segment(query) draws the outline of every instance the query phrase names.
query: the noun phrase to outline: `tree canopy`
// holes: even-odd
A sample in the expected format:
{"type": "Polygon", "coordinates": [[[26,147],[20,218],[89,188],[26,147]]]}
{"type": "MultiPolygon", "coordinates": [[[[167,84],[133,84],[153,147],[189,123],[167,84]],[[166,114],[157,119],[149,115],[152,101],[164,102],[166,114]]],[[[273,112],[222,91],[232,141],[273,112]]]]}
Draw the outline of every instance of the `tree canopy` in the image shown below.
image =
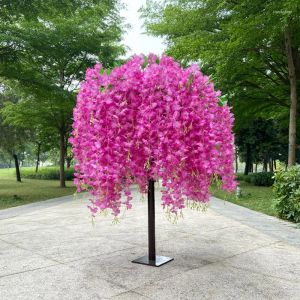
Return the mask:
{"type": "Polygon", "coordinates": [[[227,94],[229,102],[233,106],[236,118],[236,128],[258,117],[286,120],[291,112],[290,131],[290,138],[291,158],[296,148],[295,140],[296,120],[295,113],[299,113],[300,109],[296,107],[294,97],[290,97],[290,92],[295,84],[290,81],[291,64],[288,63],[288,52],[292,53],[292,63],[295,67],[295,71],[298,83],[300,76],[300,59],[299,53],[300,37],[299,30],[300,2],[291,0],[283,1],[263,1],[257,0],[227,1],[205,0],[200,1],[186,0],[173,0],[161,2],[149,0],[142,11],[148,33],[166,38],[168,48],[167,53],[175,57],[185,63],[197,61],[207,73],[212,75],[220,89],[227,94]]]}
{"type": "Polygon", "coordinates": [[[75,103],[76,91],[86,68],[92,66],[100,59],[106,67],[114,65],[119,56],[125,50],[121,44],[122,28],[122,20],[119,15],[120,1],[92,0],[56,1],[4,1],[3,8],[1,12],[0,37],[0,76],[6,80],[5,84],[21,94],[19,103],[7,105],[3,111],[4,117],[15,125],[24,127],[36,124],[48,131],[49,127],[60,136],[61,186],[64,186],[64,161],[66,153],[66,143],[71,129],[72,111],[75,103]]]}

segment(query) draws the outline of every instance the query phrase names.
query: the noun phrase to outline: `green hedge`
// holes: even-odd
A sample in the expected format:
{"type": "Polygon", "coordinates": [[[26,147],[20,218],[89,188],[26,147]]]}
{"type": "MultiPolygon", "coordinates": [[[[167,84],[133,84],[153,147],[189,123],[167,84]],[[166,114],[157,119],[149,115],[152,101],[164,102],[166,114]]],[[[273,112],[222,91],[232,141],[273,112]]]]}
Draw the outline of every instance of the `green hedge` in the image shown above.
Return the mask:
{"type": "Polygon", "coordinates": [[[253,173],[251,176],[251,183],[256,186],[272,186],[274,183],[274,174],[271,172],[261,172],[259,173],[253,173]]]}
{"type": "Polygon", "coordinates": [[[291,168],[290,167],[287,171],[281,170],[275,173],[275,182],[273,186],[276,198],[276,208],[280,217],[287,220],[300,223],[300,164],[291,168]]]}
{"type": "Polygon", "coordinates": [[[240,181],[251,182],[249,181],[248,181],[249,175],[246,175],[239,173],[237,175],[237,180],[240,181]]]}
{"type": "MultiPolygon", "coordinates": [[[[46,168],[42,168],[36,173],[34,169],[23,169],[21,170],[21,174],[23,178],[35,179],[52,180],[59,180],[59,168],[57,167],[44,167],[46,168]]],[[[68,168],[70,169],[65,169],[65,179],[68,180],[73,180],[74,176],[74,169],[72,168],[68,168]]]]}
{"type": "Polygon", "coordinates": [[[237,176],[237,180],[240,181],[244,181],[252,184],[256,186],[272,186],[274,182],[274,174],[271,172],[261,172],[257,173],[251,173],[247,175],[239,174],[237,176]]]}

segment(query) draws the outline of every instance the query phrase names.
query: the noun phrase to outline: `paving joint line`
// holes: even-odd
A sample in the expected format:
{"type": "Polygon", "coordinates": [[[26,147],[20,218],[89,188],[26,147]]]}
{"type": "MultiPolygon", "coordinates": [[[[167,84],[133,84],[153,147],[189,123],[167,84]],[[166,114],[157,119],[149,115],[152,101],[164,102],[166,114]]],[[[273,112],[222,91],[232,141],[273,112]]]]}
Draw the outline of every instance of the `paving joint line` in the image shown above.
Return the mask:
{"type": "Polygon", "coordinates": [[[282,241],[277,240],[275,241],[274,242],[263,245],[259,245],[251,249],[249,249],[240,253],[234,254],[234,255],[223,258],[223,260],[225,260],[233,258],[237,256],[241,255],[254,251],[274,245],[279,243],[282,241]]]}
{"type": "Polygon", "coordinates": [[[42,269],[50,268],[61,264],[54,264],[52,265],[41,267],[36,268],[22,271],[17,272],[8,274],[6,275],[0,275],[0,279],[3,278],[11,276],[14,276],[19,274],[28,273],[26,272],[31,272],[42,269]]]}
{"type": "MultiPolygon", "coordinates": [[[[101,254],[101,257],[108,258],[112,257],[116,255],[116,253],[126,250],[134,249],[136,248],[134,245],[133,247],[121,249],[122,250],[116,250],[112,252],[105,254],[101,254]]],[[[76,259],[68,261],[62,262],[62,264],[68,265],[74,262],[76,262],[85,259],[89,259],[100,256],[99,255],[99,254],[96,255],[86,256],[76,259]]],[[[74,266],[72,267],[76,268],[78,267],[74,266]]]]}
{"type": "MultiPolygon", "coordinates": [[[[42,229],[48,229],[59,228],[63,227],[64,228],[67,226],[72,226],[72,224],[66,225],[52,225],[48,226],[47,224],[40,222],[32,221],[33,223],[37,223],[37,225],[46,225],[46,227],[42,229]]],[[[28,232],[37,231],[41,231],[41,228],[36,228],[38,229],[33,229],[20,231],[4,233],[0,233],[0,236],[10,235],[15,234],[28,232]]],[[[84,223],[79,223],[82,224],[87,224],[90,222],[82,222],[84,223]]],[[[1,221],[0,219],[0,223],[1,225],[1,221]]]]}
{"type": "MultiPolygon", "coordinates": [[[[69,267],[71,269],[77,269],[77,270],[79,269],[75,266],[70,265],[71,263],[82,260],[84,258],[79,258],[75,260],[64,262],[58,261],[52,258],[46,257],[48,256],[41,255],[37,253],[40,256],[44,258],[46,258],[55,262],[55,264],[26,270],[18,272],[8,274],[4,275],[0,275],[0,279],[5,277],[12,276],[24,273],[31,272],[42,269],[51,268],[55,266],[62,265],[69,267]]],[[[117,250],[111,253],[115,254],[117,252],[123,251],[124,250],[128,250],[133,248],[135,247],[130,247],[132,248],[121,249],[123,250],[117,250]]],[[[86,258],[90,258],[98,256],[99,255],[93,255],[95,256],[83,257],[86,258]]],[[[30,251],[24,248],[18,247],[16,245],[16,247],[21,249],[23,250],[30,251]]],[[[6,243],[14,246],[15,246],[14,244],[10,243],[6,243]]],[[[109,255],[105,257],[109,258],[111,256],[109,255]]],[[[117,286],[124,288],[123,286],[119,285],[117,286]]],[[[114,285],[118,285],[116,284],[114,283],[114,285]]],[[[107,281],[109,280],[104,279],[107,281]]],[[[109,282],[112,283],[114,282],[109,282]]]]}
{"type": "Polygon", "coordinates": [[[133,293],[139,295],[137,296],[141,296],[147,299],[153,300],[157,300],[153,298],[148,296],[144,295],[143,294],[138,292],[133,289],[130,290],[128,290],[124,292],[117,294],[116,295],[109,298],[109,299],[113,299],[115,297],[121,296],[128,293],[133,293]]]}
{"type": "Polygon", "coordinates": [[[27,252],[31,252],[29,253],[34,254],[46,259],[50,260],[56,263],[57,264],[63,264],[63,263],[50,257],[43,255],[35,250],[29,249],[26,248],[14,243],[5,241],[1,239],[0,240],[1,241],[5,243],[13,246],[19,249],[23,250],[27,252]]]}
{"type": "Polygon", "coordinates": [[[300,280],[296,280],[290,279],[285,278],[272,275],[264,273],[258,272],[257,271],[246,268],[234,266],[232,265],[228,262],[226,264],[232,268],[239,270],[248,271],[255,274],[268,277],[285,281],[289,282],[300,283],[300,280]]]}

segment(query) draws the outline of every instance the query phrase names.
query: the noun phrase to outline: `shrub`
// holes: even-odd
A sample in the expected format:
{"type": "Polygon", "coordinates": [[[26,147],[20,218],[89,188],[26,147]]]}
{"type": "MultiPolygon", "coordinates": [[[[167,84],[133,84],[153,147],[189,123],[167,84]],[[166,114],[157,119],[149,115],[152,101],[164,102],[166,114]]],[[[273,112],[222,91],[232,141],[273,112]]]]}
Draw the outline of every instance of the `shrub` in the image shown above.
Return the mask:
{"type": "Polygon", "coordinates": [[[287,171],[281,170],[276,172],[274,186],[273,186],[276,197],[276,208],[280,217],[284,219],[289,220],[295,222],[300,222],[300,165],[298,165],[288,169],[287,171]]]}
{"type": "Polygon", "coordinates": [[[250,181],[253,185],[258,186],[272,186],[274,182],[274,174],[271,172],[263,172],[259,173],[254,173],[250,175],[250,181]]]}
{"type": "MultiPolygon", "coordinates": [[[[36,173],[34,169],[23,169],[22,172],[22,177],[25,178],[33,179],[52,180],[59,180],[59,168],[57,167],[45,167],[47,168],[42,168],[36,173]]],[[[68,168],[70,169],[65,169],[65,179],[68,180],[73,180],[74,176],[74,169],[72,168],[68,168]]]]}
{"type": "Polygon", "coordinates": [[[250,183],[256,186],[272,186],[274,182],[274,174],[271,172],[262,172],[258,173],[251,173],[247,175],[242,174],[238,174],[237,176],[237,180],[240,181],[244,181],[248,183],[250,183]]]}
{"type": "Polygon", "coordinates": [[[239,181],[243,181],[248,182],[249,175],[246,175],[239,173],[235,176],[237,176],[237,180],[239,181]]]}

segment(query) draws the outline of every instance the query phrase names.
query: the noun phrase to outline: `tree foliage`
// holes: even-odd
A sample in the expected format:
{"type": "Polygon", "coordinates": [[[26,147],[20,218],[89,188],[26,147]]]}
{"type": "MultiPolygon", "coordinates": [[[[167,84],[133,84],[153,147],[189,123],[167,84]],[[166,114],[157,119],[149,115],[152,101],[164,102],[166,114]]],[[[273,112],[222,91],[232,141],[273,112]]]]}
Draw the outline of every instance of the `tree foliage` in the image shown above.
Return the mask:
{"type": "Polygon", "coordinates": [[[47,1],[33,0],[31,1],[4,1],[3,8],[1,12],[0,37],[0,77],[5,78],[7,85],[21,94],[20,101],[15,104],[8,104],[4,110],[4,117],[15,125],[25,127],[35,126],[39,131],[48,132],[50,130],[59,136],[61,169],[61,186],[64,186],[64,163],[66,152],[66,143],[71,129],[72,113],[75,102],[75,93],[83,76],[85,69],[100,60],[108,67],[114,65],[119,55],[123,53],[123,48],[120,43],[122,32],[121,26],[122,21],[119,15],[120,1],[92,0],[47,1]]]}
{"type": "MultiPolygon", "coordinates": [[[[25,141],[28,137],[28,133],[25,129],[20,129],[10,124],[5,123],[0,113],[0,151],[4,157],[7,155],[9,156],[10,160],[13,159],[15,163],[17,181],[21,181],[21,176],[19,168],[19,157],[24,149],[25,145],[25,141]]],[[[4,102],[6,99],[4,95],[0,93],[0,110],[3,108],[4,102]]]]}
{"type": "Polygon", "coordinates": [[[245,172],[246,176],[249,172],[253,172],[253,163],[257,164],[262,163],[264,167],[264,171],[267,171],[267,167],[269,163],[273,163],[274,160],[278,160],[287,163],[287,146],[286,148],[287,138],[284,140],[282,133],[282,129],[277,121],[259,118],[236,130],[235,141],[240,158],[245,162],[245,172]]]}
{"type": "MultiPolygon", "coordinates": [[[[226,1],[208,0],[197,1],[193,0],[171,0],[162,2],[149,0],[147,6],[142,10],[148,32],[165,38],[168,45],[167,53],[186,63],[193,61],[199,62],[207,73],[211,74],[220,88],[227,94],[236,116],[236,128],[243,127],[248,118],[249,122],[258,117],[267,118],[276,118],[280,120],[286,120],[292,108],[299,113],[300,109],[291,106],[292,100],[289,95],[292,86],[289,75],[288,56],[286,46],[286,33],[290,36],[291,42],[290,48],[298,82],[300,78],[300,57],[299,53],[300,39],[300,2],[292,0],[282,1],[269,0],[265,1],[257,0],[226,1]]],[[[290,129],[296,128],[296,121],[294,117],[290,123],[290,129]]],[[[295,142],[292,146],[295,151],[295,142]]],[[[292,136],[293,141],[296,137],[292,136]]]]}

